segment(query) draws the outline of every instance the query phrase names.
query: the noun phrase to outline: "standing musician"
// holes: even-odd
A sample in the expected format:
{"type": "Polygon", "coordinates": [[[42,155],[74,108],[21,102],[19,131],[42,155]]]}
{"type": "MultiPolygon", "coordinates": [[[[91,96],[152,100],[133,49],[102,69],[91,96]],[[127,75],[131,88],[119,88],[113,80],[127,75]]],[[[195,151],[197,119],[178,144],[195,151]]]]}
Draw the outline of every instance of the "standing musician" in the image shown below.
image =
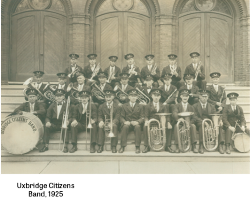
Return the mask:
{"type": "Polygon", "coordinates": [[[154,87],[159,87],[159,83],[158,82],[160,78],[160,71],[158,67],[156,65],[154,61],[154,55],[153,55],[149,54],[151,55],[146,55],[145,57],[147,64],[147,66],[143,67],[141,71],[141,79],[143,84],[145,84],[145,80],[149,74],[150,75],[153,77],[154,87]]]}
{"type": "Polygon", "coordinates": [[[111,147],[112,153],[117,153],[117,149],[116,149],[118,142],[118,126],[120,118],[121,107],[117,105],[119,104],[118,103],[114,101],[115,93],[112,89],[110,90],[105,90],[105,98],[106,102],[101,105],[98,110],[98,120],[99,124],[98,141],[99,148],[97,152],[100,153],[103,151],[103,147],[105,140],[105,126],[108,126],[110,130],[112,125],[112,130],[113,134],[116,136],[111,138],[111,147]],[[112,124],[111,123],[111,115],[110,117],[111,111],[111,107],[113,107],[112,120],[112,124]],[[110,121],[105,121],[108,120],[110,121]]]}
{"type": "Polygon", "coordinates": [[[75,83],[77,80],[77,75],[78,73],[83,71],[83,69],[78,65],[77,64],[77,60],[79,57],[79,55],[77,54],[70,54],[69,57],[71,58],[70,63],[71,61],[71,65],[69,67],[65,69],[65,73],[66,73],[68,77],[69,83],[75,83]]]}
{"type": "Polygon", "coordinates": [[[185,89],[189,90],[189,94],[188,103],[191,105],[193,105],[199,101],[199,90],[198,86],[194,85],[193,83],[195,75],[193,74],[184,74],[184,77],[183,78],[186,84],[179,89],[181,90],[185,89]]]}
{"type": "Polygon", "coordinates": [[[172,74],[166,74],[162,76],[163,82],[164,80],[164,85],[159,88],[162,90],[162,97],[160,101],[165,105],[168,104],[175,104],[175,101],[177,92],[177,88],[173,85],[171,85],[172,78],[172,74]]]}
{"type": "Polygon", "coordinates": [[[136,149],[135,153],[140,153],[141,135],[141,126],[144,122],[144,114],[142,105],[136,102],[137,98],[137,93],[136,89],[132,89],[128,91],[128,97],[130,101],[122,106],[121,109],[120,121],[121,125],[121,148],[119,149],[119,153],[123,153],[127,144],[127,137],[130,131],[134,130],[135,136],[135,143],[136,149]]]}
{"type": "Polygon", "coordinates": [[[89,60],[89,65],[85,66],[83,70],[84,73],[86,78],[91,80],[91,78],[93,79],[97,74],[99,72],[103,70],[100,67],[100,65],[96,65],[96,61],[97,55],[95,54],[91,54],[87,55],[87,56],[89,60]]]}
{"type": "Polygon", "coordinates": [[[93,98],[93,102],[97,103],[99,105],[103,104],[105,102],[105,98],[101,97],[103,96],[98,95],[100,92],[104,94],[104,90],[112,90],[112,87],[107,83],[107,79],[108,75],[106,72],[98,72],[97,76],[98,78],[98,84],[95,85],[98,87],[98,94],[95,95],[94,91],[93,93],[94,88],[96,91],[96,87],[94,86],[92,86],[92,93],[93,95],[94,93],[93,98]]]}
{"type": "MultiPolygon", "coordinates": [[[[188,101],[190,97],[190,90],[186,89],[180,89],[179,94],[180,94],[181,102],[175,105],[172,105],[172,116],[174,127],[175,141],[176,145],[177,143],[175,153],[179,153],[180,151],[178,146],[177,127],[177,122],[179,121],[183,122],[184,120],[183,118],[179,118],[178,113],[187,112],[194,112],[194,108],[188,103],[188,101]]],[[[189,124],[190,128],[191,142],[193,148],[193,152],[196,153],[198,153],[198,149],[196,147],[196,142],[197,144],[196,137],[196,126],[193,124],[189,124]]],[[[190,116],[190,122],[191,122],[194,116],[192,116],[194,115],[190,116]]],[[[174,153],[174,152],[170,147],[169,151],[172,153],[174,153]]]]}
{"type": "Polygon", "coordinates": [[[138,68],[135,64],[134,57],[135,56],[131,53],[128,54],[123,57],[126,59],[127,63],[128,63],[126,67],[123,68],[122,72],[124,73],[128,73],[129,75],[129,80],[128,84],[133,87],[134,87],[139,84],[140,85],[142,84],[140,78],[141,75],[139,67],[138,68]]]}
{"type": "Polygon", "coordinates": [[[177,87],[178,91],[182,85],[181,80],[182,76],[181,69],[177,64],[177,55],[173,54],[169,54],[171,55],[168,55],[169,61],[169,65],[163,68],[162,72],[162,76],[165,76],[167,74],[171,74],[173,75],[171,84],[177,87]]]}
{"type": "MultiPolygon", "coordinates": [[[[66,112],[66,102],[64,101],[65,97],[65,91],[61,89],[57,89],[54,93],[56,101],[57,102],[54,102],[49,106],[45,120],[45,130],[43,142],[44,143],[44,147],[40,149],[40,152],[44,152],[48,150],[50,134],[53,132],[61,130],[62,126],[63,117],[63,113],[66,112]]],[[[66,136],[64,149],[63,150],[64,153],[67,153],[68,151],[67,145],[69,141],[68,133],[66,136]]],[[[70,120],[66,122],[67,124],[67,126],[70,122],[70,120]]],[[[63,131],[63,139],[64,137],[65,131],[64,133],[63,131]]],[[[70,113],[71,113],[70,109],[69,112],[70,113]]]]}
{"type": "Polygon", "coordinates": [[[192,59],[192,64],[188,65],[185,70],[184,74],[195,74],[195,80],[194,85],[197,85],[199,88],[200,89],[206,90],[206,84],[207,82],[205,80],[205,69],[203,65],[201,63],[200,58],[200,54],[198,52],[194,52],[190,54],[190,56],[192,59]]]}
{"type": "MultiPolygon", "coordinates": [[[[211,120],[212,120],[212,116],[211,118],[210,114],[214,114],[216,113],[216,109],[215,108],[212,104],[208,103],[208,96],[210,92],[206,90],[199,90],[199,102],[193,105],[194,111],[194,116],[192,119],[191,124],[195,124],[199,133],[199,145],[200,143],[199,149],[199,153],[203,154],[204,152],[203,142],[202,125],[202,121],[207,118],[211,120]]],[[[208,127],[209,126],[206,121],[204,126],[208,127]]]]}
{"type": "Polygon", "coordinates": [[[37,116],[41,121],[44,125],[45,115],[46,115],[46,111],[43,104],[42,104],[37,101],[37,97],[38,93],[36,90],[28,88],[26,92],[26,93],[28,97],[28,102],[26,102],[22,104],[13,111],[14,114],[17,114],[22,115],[24,111],[25,112],[29,112],[37,116]]]}
{"type": "Polygon", "coordinates": [[[225,131],[225,136],[224,138],[222,134],[220,134],[219,139],[219,145],[220,143],[219,149],[220,153],[224,153],[223,146],[225,143],[226,145],[226,153],[229,154],[231,153],[230,149],[230,145],[233,132],[234,133],[246,132],[249,136],[250,135],[250,131],[246,126],[246,121],[244,115],[243,108],[238,105],[237,104],[237,99],[239,95],[238,93],[232,92],[234,93],[230,93],[226,96],[229,98],[230,104],[225,106],[223,110],[223,114],[222,119],[223,123],[223,127],[225,131]]]}
{"type": "MultiPolygon", "coordinates": [[[[160,121],[160,116],[154,114],[159,113],[170,113],[170,110],[169,105],[164,106],[163,104],[158,101],[161,99],[161,93],[162,93],[161,89],[155,88],[153,88],[150,93],[150,94],[152,98],[154,100],[147,105],[146,104],[145,111],[145,123],[143,133],[144,131],[144,145],[145,147],[142,153],[146,153],[151,150],[148,144],[148,123],[150,119],[156,119],[160,121]]],[[[170,123],[170,116],[167,116],[166,119],[167,129],[169,129],[169,132],[165,134],[168,136],[166,137],[168,145],[169,143],[168,147],[170,146],[171,142],[171,131],[172,127],[170,123]]]]}
{"type": "Polygon", "coordinates": [[[116,62],[118,58],[117,56],[110,56],[109,58],[110,62],[110,66],[105,69],[104,71],[107,75],[108,73],[108,78],[107,82],[113,87],[111,88],[114,88],[116,83],[119,82],[120,78],[119,77],[120,72],[121,74],[121,70],[117,65],[116,67],[116,62]]]}
{"type": "Polygon", "coordinates": [[[219,79],[221,75],[219,72],[214,72],[210,74],[210,76],[212,80],[212,85],[208,86],[207,89],[208,90],[210,91],[210,95],[208,100],[209,104],[210,102],[213,106],[214,104],[217,111],[222,111],[226,104],[226,94],[225,89],[218,85],[219,81],[219,79]]]}
{"type": "Polygon", "coordinates": [[[74,107],[73,110],[72,118],[71,129],[72,137],[71,135],[72,141],[72,146],[73,144],[72,152],[78,151],[77,150],[77,134],[81,131],[86,130],[86,125],[87,127],[89,122],[92,125],[90,137],[90,153],[95,153],[95,146],[97,142],[97,124],[96,126],[97,120],[97,108],[95,104],[91,102],[90,101],[89,103],[90,96],[91,94],[89,90],[84,90],[80,92],[79,91],[79,96],[80,100],[79,104],[74,107]],[[90,110],[90,103],[91,103],[91,116],[89,116],[90,110]]]}

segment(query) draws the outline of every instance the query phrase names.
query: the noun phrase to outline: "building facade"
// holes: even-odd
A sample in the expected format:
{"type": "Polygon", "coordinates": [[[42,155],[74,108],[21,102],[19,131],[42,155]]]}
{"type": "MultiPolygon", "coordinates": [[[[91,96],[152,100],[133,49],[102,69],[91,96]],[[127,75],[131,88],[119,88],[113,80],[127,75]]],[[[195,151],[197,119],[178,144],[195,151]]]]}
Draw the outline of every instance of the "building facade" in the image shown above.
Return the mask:
{"type": "Polygon", "coordinates": [[[206,77],[209,82],[209,73],[215,71],[222,73],[221,81],[225,83],[234,83],[238,85],[250,85],[250,29],[249,0],[2,0],[2,53],[2,63],[1,67],[2,85],[11,82],[22,82],[30,76],[34,70],[41,70],[45,72],[45,80],[51,81],[56,80],[56,73],[61,72],[69,65],[69,53],[76,53],[80,55],[78,63],[82,67],[88,64],[87,54],[96,53],[102,68],[106,68],[109,62],[108,57],[113,54],[119,57],[117,64],[121,68],[125,66],[124,54],[134,53],[136,64],[141,68],[145,65],[144,56],[150,53],[154,54],[157,65],[162,69],[168,64],[168,54],[173,53],[178,55],[178,64],[183,70],[191,62],[189,54],[194,51],[201,53],[201,60],[206,69],[206,77]]]}

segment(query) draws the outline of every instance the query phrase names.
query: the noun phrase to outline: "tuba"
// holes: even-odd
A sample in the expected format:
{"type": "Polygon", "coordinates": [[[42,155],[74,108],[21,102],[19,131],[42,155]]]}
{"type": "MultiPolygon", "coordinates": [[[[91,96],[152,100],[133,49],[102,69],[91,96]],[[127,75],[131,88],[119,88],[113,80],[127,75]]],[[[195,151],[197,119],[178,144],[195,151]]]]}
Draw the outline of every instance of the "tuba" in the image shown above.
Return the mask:
{"type": "Polygon", "coordinates": [[[194,114],[195,113],[189,112],[182,112],[177,115],[184,118],[184,122],[178,121],[177,124],[177,136],[179,148],[182,153],[188,152],[191,146],[190,131],[190,116],[194,114]]]}
{"type": "Polygon", "coordinates": [[[150,148],[155,151],[160,151],[165,148],[166,142],[166,117],[167,115],[171,115],[171,113],[157,113],[155,114],[160,116],[160,123],[159,120],[153,119],[149,120],[147,131],[148,131],[148,139],[150,148]]]}
{"type": "Polygon", "coordinates": [[[208,151],[213,151],[218,147],[219,141],[218,143],[219,128],[220,118],[221,114],[211,114],[212,118],[212,120],[208,119],[204,119],[202,122],[202,126],[203,142],[204,148],[208,151]],[[208,127],[205,126],[205,122],[209,123],[208,124],[208,127]]]}

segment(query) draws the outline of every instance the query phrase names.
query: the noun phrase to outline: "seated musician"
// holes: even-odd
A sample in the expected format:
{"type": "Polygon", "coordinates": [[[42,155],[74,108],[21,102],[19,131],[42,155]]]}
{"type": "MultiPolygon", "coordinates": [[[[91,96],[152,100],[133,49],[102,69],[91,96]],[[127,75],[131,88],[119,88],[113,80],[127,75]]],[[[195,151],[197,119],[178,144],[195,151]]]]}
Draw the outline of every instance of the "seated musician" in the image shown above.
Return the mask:
{"type": "Polygon", "coordinates": [[[237,99],[239,95],[239,94],[232,92],[234,93],[230,93],[226,96],[229,98],[230,104],[225,106],[223,110],[223,114],[222,119],[223,123],[223,127],[225,131],[225,137],[221,134],[220,133],[219,142],[220,145],[219,149],[220,153],[224,153],[223,146],[225,143],[226,145],[226,153],[229,154],[231,153],[230,149],[230,145],[233,132],[234,133],[246,132],[249,136],[250,132],[249,128],[246,128],[246,121],[244,115],[243,108],[238,105],[237,104],[237,99]]]}
{"type": "Polygon", "coordinates": [[[127,137],[130,131],[134,130],[135,135],[135,139],[136,153],[140,153],[141,135],[141,126],[144,122],[144,115],[142,105],[136,102],[137,98],[137,91],[134,89],[132,89],[128,91],[128,97],[130,101],[129,102],[122,105],[121,110],[120,120],[121,126],[121,148],[119,149],[119,153],[123,153],[127,144],[127,137]]]}
{"type": "Polygon", "coordinates": [[[185,70],[184,74],[194,74],[195,76],[195,78],[194,85],[198,86],[200,90],[201,89],[206,90],[206,86],[207,82],[205,80],[205,69],[203,65],[201,63],[200,58],[200,54],[198,52],[194,52],[190,54],[190,56],[192,59],[192,64],[188,65],[185,70]]]}
{"type": "MultiPolygon", "coordinates": [[[[190,90],[186,89],[181,89],[179,92],[181,100],[181,102],[175,105],[172,105],[172,117],[174,125],[175,143],[177,144],[176,147],[175,153],[179,153],[180,151],[178,146],[177,133],[177,123],[178,121],[183,122],[184,120],[183,118],[178,116],[178,113],[187,112],[193,112],[194,114],[194,108],[188,103],[189,97],[190,99],[189,93],[190,95],[190,90]]],[[[196,142],[197,144],[196,137],[196,127],[194,124],[190,124],[190,128],[191,142],[193,148],[193,152],[196,153],[198,153],[198,149],[196,147],[196,142]]],[[[191,115],[190,118],[190,123],[191,121],[193,122],[192,118],[195,116],[191,115]]],[[[170,151],[172,153],[174,152],[171,148],[170,151]]]]}
{"type": "Polygon", "coordinates": [[[121,73],[121,69],[117,66],[116,67],[116,62],[118,58],[117,56],[110,56],[109,58],[110,62],[110,66],[105,69],[104,71],[107,75],[108,73],[108,78],[107,82],[113,87],[111,88],[114,88],[116,83],[120,81],[119,74],[121,73]]]}
{"type": "MultiPolygon", "coordinates": [[[[63,113],[66,112],[66,107],[67,103],[64,101],[65,97],[65,91],[61,89],[58,89],[54,91],[56,102],[53,102],[48,108],[45,120],[45,129],[43,143],[44,143],[44,147],[40,149],[40,153],[41,152],[49,151],[48,150],[50,135],[51,133],[57,131],[61,131],[63,118],[63,113]]],[[[68,151],[67,145],[69,141],[68,133],[67,135],[66,133],[65,145],[63,151],[65,153],[69,152],[68,151]]],[[[63,133],[62,138],[64,139],[65,130],[63,133]]],[[[65,123],[67,123],[67,126],[70,122],[70,118],[69,121],[65,123]]],[[[70,109],[69,107],[69,112],[71,112],[70,109]]]]}
{"type": "Polygon", "coordinates": [[[95,76],[96,76],[98,72],[102,71],[102,70],[99,65],[96,64],[96,60],[97,56],[96,54],[91,54],[87,55],[87,56],[89,60],[89,65],[85,66],[83,70],[84,75],[85,73],[85,78],[90,79],[90,81],[92,81],[95,76]],[[92,77],[92,80],[91,79],[92,77]]]}
{"type": "Polygon", "coordinates": [[[209,97],[208,102],[214,105],[217,111],[222,111],[223,107],[225,107],[226,103],[226,94],[225,89],[218,85],[219,81],[219,79],[221,75],[219,72],[214,72],[210,74],[210,76],[212,81],[212,85],[208,86],[207,89],[208,91],[209,89],[210,93],[209,97]]]}
{"type": "Polygon", "coordinates": [[[69,57],[71,58],[70,63],[71,61],[71,65],[70,66],[66,68],[64,72],[67,74],[69,84],[70,83],[75,83],[77,80],[77,75],[79,72],[83,72],[82,66],[81,68],[78,64],[77,66],[77,60],[79,57],[79,55],[77,54],[70,54],[69,57]]]}
{"type": "Polygon", "coordinates": [[[140,78],[141,74],[140,72],[140,68],[139,67],[135,65],[134,57],[135,56],[131,53],[128,54],[123,57],[125,58],[127,62],[127,66],[126,66],[122,69],[122,73],[128,73],[129,75],[129,80],[128,84],[133,87],[137,86],[139,85],[137,84],[142,85],[140,78]]]}
{"type": "MultiPolygon", "coordinates": [[[[126,94],[127,94],[129,90],[133,89],[134,88],[129,85],[128,84],[129,78],[129,74],[127,73],[122,73],[118,76],[120,76],[120,83],[117,83],[114,89],[114,90],[116,93],[121,90],[122,92],[120,93],[124,93],[123,92],[126,94]]],[[[121,97],[117,97],[117,98],[119,102],[119,106],[122,106],[122,104],[127,103],[129,100],[126,95],[121,95],[121,97]]]]}
{"type": "Polygon", "coordinates": [[[184,84],[182,83],[181,82],[182,75],[180,66],[177,65],[177,60],[176,62],[177,57],[178,56],[174,54],[170,54],[169,56],[168,54],[169,61],[169,65],[163,68],[162,72],[162,76],[165,76],[167,74],[171,74],[173,75],[171,84],[175,86],[177,89],[181,89],[179,88],[184,84]]]}
{"type": "MultiPolygon", "coordinates": [[[[189,96],[188,103],[191,105],[193,105],[199,101],[199,90],[198,86],[197,86],[193,84],[194,78],[194,74],[184,74],[184,77],[183,78],[186,83],[185,85],[180,88],[180,90],[186,89],[189,90],[189,96]]],[[[179,102],[182,100],[180,99],[179,99],[180,101],[179,102]]]]}
{"type": "Polygon", "coordinates": [[[25,112],[29,112],[35,115],[40,119],[42,123],[44,123],[46,112],[46,111],[43,104],[42,104],[37,101],[37,97],[38,93],[36,90],[28,88],[26,91],[26,94],[28,98],[28,102],[26,102],[22,104],[18,107],[15,109],[13,113],[16,114],[22,115],[24,111],[25,112]]]}
{"type": "MultiPolygon", "coordinates": [[[[210,92],[206,90],[199,90],[199,102],[193,105],[194,111],[194,115],[191,121],[191,124],[195,124],[198,131],[199,137],[199,153],[203,154],[204,153],[203,140],[202,126],[202,122],[204,119],[208,119],[212,120],[212,116],[211,118],[210,114],[215,114],[216,112],[215,106],[209,103],[208,102],[208,96],[210,92]]],[[[207,127],[209,126],[207,122],[205,122],[205,127],[207,127]]]]}
{"type": "Polygon", "coordinates": [[[151,55],[146,55],[145,57],[147,65],[141,69],[141,79],[143,84],[145,85],[146,83],[145,84],[145,80],[149,74],[150,75],[151,75],[153,79],[153,86],[155,87],[159,87],[159,85],[158,80],[160,83],[160,71],[159,67],[156,66],[154,59],[154,55],[149,54],[151,55]]]}
{"type": "Polygon", "coordinates": [[[162,97],[160,101],[165,105],[168,104],[175,104],[176,96],[177,92],[177,88],[173,85],[171,85],[172,78],[172,74],[166,74],[162,76],[163,82],[164,80],[164,85],[159,88],[162,90],[162,97]]]}
{"type": "MultiPolygon", "coordinates": [[[[162,93],[161,89],[155,88],[153,88],[150,93],[152,99],[153,99],[145,108],[145,123],[143,133],[144,131],[144,145],[145,147],[142,153],[146,153],[150,150],[148,138],[148,123],[150,119],[156,119],[160,121],[160,116],[154,115],[157,113],[170,113],[170,110],[169,105],[164,106],[163,104],[159,102],[159,101],[161,97],[161,93],[162,93]]],[[[171,131],[172,127],[170,123],[170,116],[167,116],[166,119],[167,128],[170,131],[166,132],[167,138],[166,137],[168,145],[169,147],[171,143],[171,131]]]]}
{"type": "Polygon", "coordinates": [[[108,82],[107,84],[107,78],[108,74],[105,72],[99,72],[97,75],[98,81],[95,87],[95,83],[93,86],[92,84],[92,94],[94,94],[93,97],[93,102],[96,103],[98,104],[96,105],[100,105],[104,103],[105,101],[104,89],[105,90],[112,90],[112,88],[108,82]],[[93,90],[95,90],[98,92],[93,92],[93,90]]]}
{"type": "Polygon", "coordinates": [[[106,102],[101,105],[100,106],[98,110],[98,120],[99,124],[98,141],[99,148],[97,152],[100,153],[103,151],[103,147],[105,140],[105,126],[108,126],[110,130],[112,125],[112,130],[113,133],[115,137],[111,137],[111,147],[112,153],[117,153],[117,149],[116,149],[118,142],[118,126],[120,118],[120,112],[121,108],[122,107],[118,106],[118,102],[114,101],[115,93],[112,88],[111,90],[106,90],[104,91],[105,95],[105,98],[106,102]],[[112,120],[112,124],[111,124],[111,120],[110,116],[111,112],[111,107],[113,106],[112,120]],[[108,122],[107,120],[109,120],[109,124],[108,122]]]}
{"type": "Polygon", "coordinates": [[[95,146],[97,142],[97,124],[96,126],[97,120],[97,108],[95,104],[91,102],[91,116],[89,116],[90,110],[90,98],[91,94],[89,90],[85,89],[79,93],[80,102],[73,109],[72,115],[71,132],[72,144],[73,146],[71,152],[73,152],[77,151],[77,134],[81,131],[87,131],[87,127],[89,123],[92,125],[90,137],[90,153],[96,153],[95,146]]]}

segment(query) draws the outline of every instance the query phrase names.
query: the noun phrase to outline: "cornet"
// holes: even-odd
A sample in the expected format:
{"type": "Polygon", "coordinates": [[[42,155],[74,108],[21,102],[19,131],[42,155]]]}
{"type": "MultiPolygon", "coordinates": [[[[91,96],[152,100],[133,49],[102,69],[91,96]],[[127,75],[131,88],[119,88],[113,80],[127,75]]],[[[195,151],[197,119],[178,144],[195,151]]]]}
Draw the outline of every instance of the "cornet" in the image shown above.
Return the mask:
{"type": "Polygon", "coordinates": [[[100,63],[97,64],[99,65],[97,65],[92,73],[92,75],[90,79],[88,80],[93,81],[93,79],[98,73],[100,69],[100,63]]]}
{"type": "Polygon", "coordinates": [[[69,74],[71,76],[69,77],[75,76],[75,74],[80,72],[79,68],[77,66],[76,69],[69,74]]]}
{"type": "Polygon", "coordinates": [[[195,81],[197,81],[197,79],[198,75],[201,70],[201,60],[198,64],[195,74],[195,81]]]}

